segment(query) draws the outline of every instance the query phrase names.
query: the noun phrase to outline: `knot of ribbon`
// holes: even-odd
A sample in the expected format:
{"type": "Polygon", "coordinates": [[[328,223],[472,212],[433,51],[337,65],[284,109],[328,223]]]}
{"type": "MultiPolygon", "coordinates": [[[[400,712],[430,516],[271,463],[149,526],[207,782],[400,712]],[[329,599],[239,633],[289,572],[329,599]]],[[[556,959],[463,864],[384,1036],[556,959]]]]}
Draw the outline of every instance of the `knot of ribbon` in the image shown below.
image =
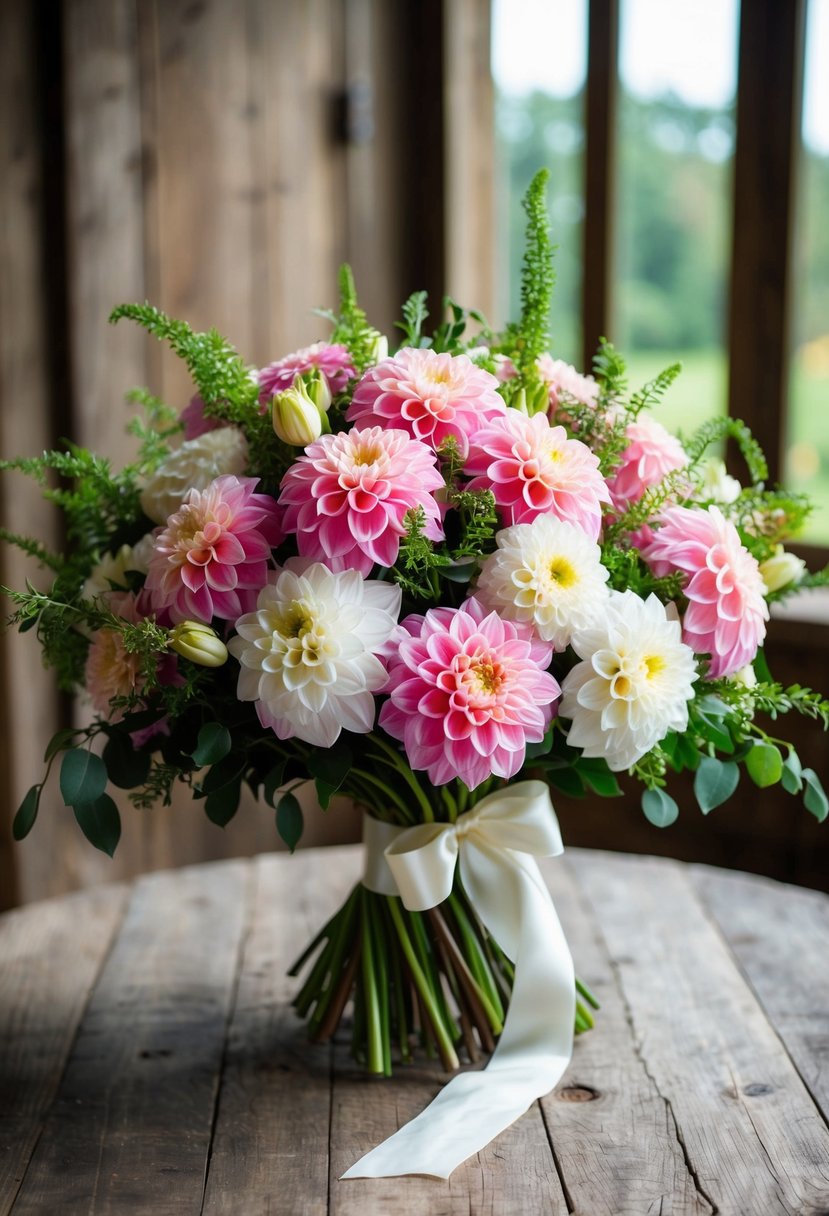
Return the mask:
{"type": "Polygon", "coordinates": [[[398,894],[409,910],[424,910],[443,902],[451,892],[456,864],[471,905],[502,951],[516,964],[513,990],[501,1037],[485,1070],[465,1072],[450,1080],[427,1109],[351,1167],[342,1177],[374,1177],[421,1173],[446,1179],[455,1167],[508,1126],[559,1080],[571,1058],[575,999],[572,960],[548,890],[534,858],[563,853],[559,826],[545,784],[527,780],[488,796],[452,824],[424,824],[405,829],[372,821],[366,832],[368,851],[364,884],[386,895],[398,894]]]}

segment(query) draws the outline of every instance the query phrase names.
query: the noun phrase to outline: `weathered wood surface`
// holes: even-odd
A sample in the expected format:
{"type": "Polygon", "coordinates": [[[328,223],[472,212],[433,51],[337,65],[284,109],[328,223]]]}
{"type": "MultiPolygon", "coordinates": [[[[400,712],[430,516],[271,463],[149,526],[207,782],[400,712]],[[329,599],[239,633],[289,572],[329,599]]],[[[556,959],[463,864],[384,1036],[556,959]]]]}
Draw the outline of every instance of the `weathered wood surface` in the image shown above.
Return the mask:
{"type": "Polygon", "coordinates": [[[739,874],[657,860],[573,850],[544,867],[580,973],[603,1001],[597,1030],[577,1041],[573,1062],[559,1087],[445,1182],[421,1177],[339,1182],[343,1169],[423,1107],[444,1080],[434,1065],[404,1069],[391,1080],[368,1080],[349,1060],[345,1046],[312,1047],[288,1004],[295,986],[285,969],[317,924],[340,902],[360,871],[358,850],[342,848],[210,865],[150,876],[128,888],[112,887],[23,909],[0,918],[0,1213],[119,1213],[129,1211],[360,1216],[377,1213],[635,1216],[646,1213],[816,1216],[829,1210],[829,1143],[826,1062],[829,1052],[829,977],[824,960],[829,898],[739,874]]]}

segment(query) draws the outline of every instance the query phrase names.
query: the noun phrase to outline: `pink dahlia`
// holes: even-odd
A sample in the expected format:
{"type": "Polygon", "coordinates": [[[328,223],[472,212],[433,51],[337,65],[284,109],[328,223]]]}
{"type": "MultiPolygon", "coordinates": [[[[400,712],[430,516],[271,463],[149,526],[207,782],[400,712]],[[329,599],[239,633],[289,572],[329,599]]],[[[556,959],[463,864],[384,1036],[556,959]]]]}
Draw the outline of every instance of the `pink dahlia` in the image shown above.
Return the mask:
{"type": "Polygon", "coordinates": [[[442,538],[439,507],[432,492],[444,486],[433,451],[401,430],[385,430],[377,426],[368,429],[325,435],[306,448],[306,454],[290,467],[282,479],[280,501],[286,508],[283,522],[286,532],[296,532],[300,555],[325,560],[332,570],[354,569],[367,576],[375,563],[390,568],[397,558],[401,536],[406,533],[405,514],[422,507],[425,518],[424,534],[435,541],[442,538]]]}
{"type": "Polygon", "coordinates": [[[620,512],[639,500],[646,489],[659,484],[669,472],[683,468],[688,462],[687,456],[679,441],[673,436],[657,421],[645,415],[626,426],[625,435],[629,442],[622,454],[621,462],[608,484],[614,506],[620,512]]]}
{"type": "Polygon", "coordinates": [[[580,527],[595,541],[601,527],[601,503],[611,502],[606,484],[599,471],[599,460],[583,442],[568,438],[563,426],[552,426],[543,413],[529,418],[515,410],[510,410],[504,417],[496,419],[476,433],[464,471],[474,478],[468,488],[491,490],[507,525],[530,522],[540,515],[549,514],[580,527]]]}
{"type": "MultiPolygon", "coordinates": [[[[110,716],[112,699],[130,696],[140,691],[143,681],[141,675],[141,657],[137,654],[126,650],[122,634],[119,630],[105,627],[97,630],[92,636],[86,662],[84,684],[95,710],[106,716],[110,716]]],[[[114,614],[130,624],[137,624],[143,617],[137,606],[136,596],[130,592],[112,592],[109,597],[107,607],[114,614]]],[[[111,715],[113,721],[118,721],[123,715],[123,710],[116,710],[111,715]]]]}
{"type": "Polygon", "coordinates": [[[458,609],[434,608],[424,616],[410,615],[401,625],[412,637],[402,639],[389,665],[389,680],[385,690],[391,694],[380,713],[379,724],[392,736],[402,741],[412,768],[426,771],[435,786],[459,777],[471,790],[493,774],[506,779],[513,777],[524,764],[526,743],[542,741],[561,689],[546,669],[551,660],[552,646],[533,637],[529,626],[503,619],[472,599],[458,609]]]}
{"type": "Polygon", "coordinates": [[[769,611],[764,597],[765,587],[756,560],[741,543],[736,529],[715,505],[704,510],[672,506],[662,512],[654,540],[643,552],[644,557],[658,576],[680,571],[688,575],[683,591],[689,602],[683,621],[683,640],[696,652],[711,655],[709,673],[713,678],[727,675],[752,662],[765,635],[769,611]]]}
{"type": "Polygon", "coordinates": [[[263,406],[270,405],[273,395],[291,387],[296,375],[318,369],[326,378],[333,394],[341,392],[356,375],[349,350],[345,345],[317,342],[284,357],[258,371],[259,400],[263,406]]]}
{"type": "Polygon", "coordinates": [[[218,477],[202,491],[192,490],[177,512],[171,515],[156,537],[146,582],[155,611],[168,614],[172,623],[193,618],[209,623],[214,617],[232,621],[254,608],[258,592],[266,584],[271,548],[281,541],[276,501],[268,495],[253,493],[258,480],[229,474],[218,477]]]}
{"type": "Polygon", "coordinates": [[[488,372],[475,366],[467,356],[438,353],[428,349],[405,348],[366,372],[356,389],[346,416],[348,421],[404,429],[436,451],[449,436],[455,439],[462,454],[466,455],[470,439],[481,425],[506,413],[506,406],[498,391],[498,380],[488,372]]]}
{"type": "Polygon", "coordinates": [[[219,419],[206,416],[204,399],[197,393],[192,398],[180,415],[180,420],[184,427],[185,440],[195,439],[213,430],[224,427],[225,423],[219,419]]]}
{"type": "Polygon", "coordinates": [[[537,366],[542,379],[548,385],[551,414],[558,407],[562,394],[588,406],[595,406],[598,400],[599,386],[593,378],[580,373],[570,364],[545,353],[538,357],[537,366]]]}

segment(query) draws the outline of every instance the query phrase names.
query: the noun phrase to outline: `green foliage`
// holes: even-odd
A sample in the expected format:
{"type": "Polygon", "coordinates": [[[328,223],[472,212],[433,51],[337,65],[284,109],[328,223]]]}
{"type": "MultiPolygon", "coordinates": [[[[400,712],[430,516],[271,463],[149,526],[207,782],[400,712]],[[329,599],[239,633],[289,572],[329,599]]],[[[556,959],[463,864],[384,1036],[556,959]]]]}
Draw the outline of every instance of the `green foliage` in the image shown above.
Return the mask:
{"type": "Polygon", "coordinates": [[[641,801],[642,809],[645,816],[654,826],[661,828],[669,826],[675,822],[679,814],[679,809],[675,800],[660,787],[654,787],[643,791],[641,801]]]}
{"type": "Polygon", "coordinates": [[[358,376],[373,361],[378,333],[368,323],[364,311],[359,307],[353,273],[349,265],[344,264],[340,267],[338,279],[340,298],[340,309],[331,338],[332,342],[345,344],[349,348],[358,376]]]}
{"type": "Polygon", "coordinates": [[[198,767],[216,764],[227,756],[231,750],[232,742],[231,735],[223,723],[211,721],[204,724],[200,729],[196,748],[192,755],[194,764],[198,767]]]}
{"type": "Polygon", "coordinates": [[[139,463],[143,471],[151,471],[158,467],[170,451],[169,439],[173,436],[182,433],[183,427],[178,413],[144,388],[137,387],[127,392],[127,403],[142,407],[146,417],[146,421],[140,417],[132,418],[126,430],[139,441],[139,463]]]}
{"type": "Polygon", "coordinates": [[[295,796],[290,792],[285,792],[277,803],[275,818],[278,833],[288,847],[291,853],[293,853],[301,837],[304,825],[302,808],[295,796]]]}
{"type": "Polygon", "coordinates": [[[728,417],[723,417],[710,420],[702,424],[692,436],[683,445],[689,459],[689,472],[693,472],[711,446],[729,437],[736,442],[745,461],[750,477],[755,486],[765,481],[768,476],[768,466],[761,448],[746,425],[741,420],[728,417]]]}
{"type": "Polygon", "coordinates": [[[610,589],[622,591],[629,588],[644,598],[652,592],[666,603],[677,599],[681,592],[683,576],[680,572],[665,576],[656,576],[650,568],[642,559],[637,549],[633,548],[624,549],[619,547],[610,536],[602,545],[602,563],[609,572],[608,585],[610,589]]]}
{"type": "Polygon", "coordinates": [[[404,345],[417,348],[428,344],[428,339],[423,336],[423,327],[429,315],[427,304],[427,291],[416,291],[409,296],[402,308],[403,320],[395,323],[396,327],[402,330],[404,337],[404,345]]]}
{"type": "Polygon", "coordinates": [[[605,397],[611,399],[618,399],[625,395],[627,390],[626,364],[624,358],[604,336],[599,338],[599,347],[593,359],[593,375],[600,386],[605,397]]]}
{"type": "Polygon", "coordinates": [[[521,282],[521,316],[518,328],[519,339],[515,346],[514,360],[519,376],[527,387],[536,382],[538,377],[535,361],[549,346],[549,317],[555,278],[553,263],[554,247],[550,241],[546,196],[549,171],[541,170],[534,177],[523,200],[523,205],[527,218],[521,282]]]}
{"type": "Polygon", "coordinates": [[[634,419],[644,410],[652,410],[660,403],[665,393],[681,372],[681,363],[674,363],[660,372],[657,376],[631,395],[628,412],[634,419]]]}
{"type": "Polygon", "coordinates": [[[697,802],[703,814],[707,814],[712,810],[726,802],[733,794],[739,782],[740,772],[738,764],[731,760],[724,761],[712,756],[704,756],[700,761],[695,774],[694,783],[694,791],[697,802]]]}
{"type": "Polygon", "coordinates": [[[436,597],[436,571],[439,566],[448,564],[449,558],[437,551],[434,545],[423,534],[426,521],[424,509],[419,506],[406,512],[404,519],[406,530],[401,540],[398,557],[392,572],[394,580],[414,599],[428,599],[436,597]]]}
{"type": "Polygon", "coordinates": [[[257,402],[258,391],[248,369],[230,342],[214,329],[200,333],[193,330],[185,321],[172,318],[158,308],[145,304],[121,304],[110,313],[110,323],[115,323],[124,318],[131,319],[161,341],[166,341],[187,366],[209,413],[235,423],[247,421],[257,402]]]}
{"type": "Polygon", "coordinates": [[[605,538],[607,542],[613,542],[620,536],[629,532],[634,532],[657,515],[665,504],[674,499],[681,487],[683,470],[676,470],[668,473],[657,485],[647,487],[637,501],[605,528],[605,538]]]}

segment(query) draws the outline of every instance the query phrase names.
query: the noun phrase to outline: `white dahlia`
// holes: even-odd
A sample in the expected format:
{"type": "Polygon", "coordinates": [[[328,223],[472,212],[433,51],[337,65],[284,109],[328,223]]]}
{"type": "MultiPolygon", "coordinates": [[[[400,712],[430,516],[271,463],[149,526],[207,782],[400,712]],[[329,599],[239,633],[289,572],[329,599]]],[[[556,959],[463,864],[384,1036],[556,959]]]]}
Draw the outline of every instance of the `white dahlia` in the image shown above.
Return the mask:
{"type": "Polygon", "coordinates": [[[400,587],[377,581],[368,582],[355,570],[333,572],[322,563],[296,558],[289,561],[260,592],[256,610],[239,618],[235,626],[238,636],[229,641],[228,650],[241,664],[237,693],[240,700],[255,701],[259,721],[281,738],[297,737],[313,745],[330,748],[344,728],[361,734],[372,730],[375,713],[374,695],[387,682],[387,670],[378,655],[395,630],[401,602],[400,587]]]}
{"type": "Polygon", "coordinates": [[[645,601],[629,590],[609,593],[601,621],[576,635],[571,642],[581,660],[564,679],[559,714],[572,722],[568,737],[569,745],[582,749],[585,757],[604,758],[612,771],[626,770],[672,730],[683,731],[688,723],[687,701],[694,695],[692,686],[697,677],[693,650],[682,642],[679,620],[670,619],[664,605],[652,594],[645,601]]]}
{"type": "Polygon", "coordinates": [[[171,452],[147,480],[140,495],[141,506],[146,515],[157,524],[165,524],[169,516],[178,510],[191,490],[204,491],[218,476],[230,474],[241,477],[247,467],[248,447],[246,437],[235,427],[220,427],[185,442],[178,448],[171,452]]]}
{"type": "Polygon", "coordinates": [[[531,623],[540,638],[553,644],[554,650],[564,650],[575,631],[587,628],[606,603],[608,572],[602,564],[600,547],[580,528],[550,515],[542,515],[527,523],[516,524],[499,532],[496,537],[498,548],[483,564],[475,592],[477,598],[505,618],[531,623]]]}

